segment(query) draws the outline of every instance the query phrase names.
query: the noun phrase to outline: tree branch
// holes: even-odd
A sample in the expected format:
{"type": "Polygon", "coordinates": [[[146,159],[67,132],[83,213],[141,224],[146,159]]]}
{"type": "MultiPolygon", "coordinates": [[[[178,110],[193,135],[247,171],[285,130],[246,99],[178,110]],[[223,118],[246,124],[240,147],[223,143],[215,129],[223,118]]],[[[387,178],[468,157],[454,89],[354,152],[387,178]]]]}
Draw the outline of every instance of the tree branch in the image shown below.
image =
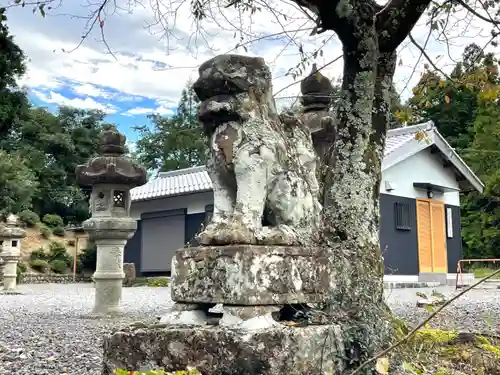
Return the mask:
{"type": "Polygon", "coordinates": [[[397,48],[409,34],[431,1],[432,0],[392,0],[376,14],[376,26],[379,33],[380,52],[394,52],[397,48]]]}
{"type": "Polygon", "coordinates": [[[418,48],[421,53],[427,60],[432,66],[434,69],[440,73],[449,80],[454,81],[447,74],[437,67],[430,57],[429,56],[425,51],[423,47],[419,45],[417,41],[413,38],[413,36],[409,32],[408,36],[411,42],[418,48]]]}

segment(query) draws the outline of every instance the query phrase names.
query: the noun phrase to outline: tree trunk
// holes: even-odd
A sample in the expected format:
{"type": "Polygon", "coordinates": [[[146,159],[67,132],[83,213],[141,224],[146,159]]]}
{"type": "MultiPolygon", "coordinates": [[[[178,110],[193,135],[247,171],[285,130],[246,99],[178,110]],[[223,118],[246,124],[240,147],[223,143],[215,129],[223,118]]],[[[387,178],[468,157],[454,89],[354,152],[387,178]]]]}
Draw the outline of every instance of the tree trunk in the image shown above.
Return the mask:
{"type": "Polygon", "coordinates": [[[341,99],[337,111],[337,132],[335,142],[328,154],[324,184],[324,231],[326,243],[332,250],[339,273],[338,282],[329,311],[335,315],[335,311],[348,312],[349,329],[355,332],[350,354],[354,366],[385,344],[390,330],[386,319],[387,307],[384,301],[383,288],[384,267],[379,242],[379,191],[385,135],[390,112],[390,91],[394,71],[395,53],[380,55],[377,34],[371,17],[367,17],[356,38],[349,43],[344,40],[344,70],[341,99]]]}

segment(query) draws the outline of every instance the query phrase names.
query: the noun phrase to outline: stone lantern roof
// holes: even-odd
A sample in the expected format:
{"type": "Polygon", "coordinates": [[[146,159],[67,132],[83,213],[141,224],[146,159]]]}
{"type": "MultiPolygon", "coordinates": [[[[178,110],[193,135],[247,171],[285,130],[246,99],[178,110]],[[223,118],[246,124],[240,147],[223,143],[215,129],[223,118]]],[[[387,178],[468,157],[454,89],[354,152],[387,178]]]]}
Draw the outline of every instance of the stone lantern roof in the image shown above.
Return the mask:
{"type": "Polygon", "coordinates": [[[0,238],[18,239],[26,237],[26,231],[18,226],[18,219],[16,215],[10,214],[7,218],[5,224],[0,223],[0,238]]]}
{"type": "Polygon", "coordinates": [[[314,62],[310,75],[302,81],[300,86],[302,95],[301,100],[302,104],[304,107],[304,112],[327,110],[332,100],[333,86],[329,79],[322,74],[317,68],[317,66],[314,62]]]}
{"type": "Polygon", "coordinates": [[[146,169],[140,166],[128,157],[124,155],[125,153],[125,147],[126,137],[122,134],[113,126],[101,133],[100,140],[100,156],[93,158],[86,164],[77,166],[76,171],[77,183],[83,186],[91,186],[97,184],[108,184],[127,185],[131,188],[145,184],[147,181],[146,169]]]}

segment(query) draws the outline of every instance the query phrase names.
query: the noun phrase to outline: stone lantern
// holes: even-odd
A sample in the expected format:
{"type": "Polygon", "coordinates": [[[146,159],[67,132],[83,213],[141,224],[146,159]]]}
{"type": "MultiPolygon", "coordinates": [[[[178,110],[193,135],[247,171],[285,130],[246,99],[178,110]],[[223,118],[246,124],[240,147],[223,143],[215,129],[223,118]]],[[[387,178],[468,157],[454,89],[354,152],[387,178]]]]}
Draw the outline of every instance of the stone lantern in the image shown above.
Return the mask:
{"type": "Polygon", "coordinates": [[[303,111],[301,119],[311,132],[315,150],[321,161],[324,158],[327,151],[334,142],[335,134],[334,114],[329,110],[333,100],[334,88],[330,80],[322,74],[317,68],[316,64],[314,64],[310,73],[301,83],[301,102],[303,106],[303,111]]]}
{"type": "Polygon", "coordinates": [[[7,218],[5,224],[0,224],[0,240],[1,256],[3,260],[3,286],[5,291],[11,291],[16,288],[17,268],[17,264],[20,258],[21,252],[21,239],[26,236],[26,232],[22,228],[18,227],[18,220],[17,216],[10,214],[7,218]]]}
{"type": "Polygon", "coordinates": [[[93,276],[96,291],[95,298],[94,313],[99,314],[119,313],[122,290],[122,282],[124,278],[123,265],[123,254],[125,245],[128,239],[132,237],[137,228],[137,222],[129,216],[131,203],[130,194],[130,189],[147,183],[146,170],[124,155],[126,137],[117,131],[114,126],[102,132],[100,144],[100,156],[93,158],[85,165],[81,165],[76,168],[77,182],[82,186],[91,186],[92,190],[90,199],[91,217],[83,223],[83,227],[97,247],[97,261],[96,270],[93,276]]]}

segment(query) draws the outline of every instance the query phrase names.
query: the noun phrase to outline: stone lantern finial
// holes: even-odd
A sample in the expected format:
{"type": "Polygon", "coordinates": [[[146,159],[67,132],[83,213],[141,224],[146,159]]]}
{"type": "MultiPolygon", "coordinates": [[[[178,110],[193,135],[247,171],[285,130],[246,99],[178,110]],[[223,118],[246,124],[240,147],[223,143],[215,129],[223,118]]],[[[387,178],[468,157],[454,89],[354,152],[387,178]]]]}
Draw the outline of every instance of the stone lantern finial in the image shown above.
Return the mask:
{"type": "Polygon", "coordinates": [[[332,100],[333,85],[328,78],[323,75],[320,71],[318,71],[316,63],[314,63],[312,67],[311,72],[301,83],[301,95],[302,93],[301,101],[304,108],[304,112],[327,110],[332,100]]]}
{"type": "Polygon", "coordinates": [[[145,184],[147,180],[146,169],[140,166],[134,161],[125,155],[125,147],[126,137],[112,126],[102,132],[100,136],[100,156],[90,159],[87,164],[77,166],[76,171],[77,182],[82,186],[92,186],[91,200],[90,198],[92,217],[83,223],[83,227],[97,246],[97,266],[93,278],[96,284],[96,291],[94,313],[114,313],[120,310],[122,283],[124,277],[123,268],[123,253],[126,242],[136,232],[137,222],[129,216],[131,200],[130,189],[145,184]]]}

